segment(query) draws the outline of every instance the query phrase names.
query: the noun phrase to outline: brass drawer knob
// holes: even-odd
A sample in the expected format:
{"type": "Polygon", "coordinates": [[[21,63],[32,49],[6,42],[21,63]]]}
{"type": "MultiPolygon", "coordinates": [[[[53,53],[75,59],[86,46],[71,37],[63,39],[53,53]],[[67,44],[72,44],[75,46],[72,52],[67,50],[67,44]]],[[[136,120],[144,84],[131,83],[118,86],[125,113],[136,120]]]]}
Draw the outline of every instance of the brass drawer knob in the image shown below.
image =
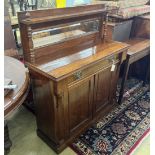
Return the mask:
{"type": "Polygon", "coordinates": [[[109,63],[113,63],[114,60],[115,62],[115,58],[113,57],[109,57],[111,58],[108,58],[109,63]]]}
{"type": "Polygon", "coordinates": [[[74,75],[75,79],[80,79],[82,76],[82,72],[80,70],[78,73],[77,71],[74,75]]]}

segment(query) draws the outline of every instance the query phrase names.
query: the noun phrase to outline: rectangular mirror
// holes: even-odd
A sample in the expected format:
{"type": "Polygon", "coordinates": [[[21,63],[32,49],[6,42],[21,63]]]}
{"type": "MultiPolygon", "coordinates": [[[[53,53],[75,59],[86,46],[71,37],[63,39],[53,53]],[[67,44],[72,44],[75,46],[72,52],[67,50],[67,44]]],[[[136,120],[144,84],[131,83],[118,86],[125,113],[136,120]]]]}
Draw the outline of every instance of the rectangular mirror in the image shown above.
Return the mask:
{"type": "Polygon", "coordinates": [[[62,42],[68,40],[84,35],[88,35],[99,31],[99,20],[89,20],[87,21],[82,21],[75,23],[68,23],[68,24],[64,26],[60,26],[52,28],[49,28],[45,30],[41,30],[36,32],[33,32],[32,35],[33,47],[36,48],[49,45],[49,44],[53,44],[62,42]]]}

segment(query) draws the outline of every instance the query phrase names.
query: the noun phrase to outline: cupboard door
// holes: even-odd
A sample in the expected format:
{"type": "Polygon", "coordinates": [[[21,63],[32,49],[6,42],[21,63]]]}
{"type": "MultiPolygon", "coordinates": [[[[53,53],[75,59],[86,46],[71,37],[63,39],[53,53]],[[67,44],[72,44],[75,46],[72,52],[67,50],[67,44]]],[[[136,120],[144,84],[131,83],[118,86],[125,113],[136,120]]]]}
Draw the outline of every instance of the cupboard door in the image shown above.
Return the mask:
{"type": "Polygon", "coordinates": [[[79,129],[86,123],[88,123],[89,120],[92,119],[92,106],[93,88],[93,77],[91,78],[87,78],[76,83],[68,87],[68,102],[69,122],[69,129],[70,133],[71,133],[79,129]]]}
{"type": "Polygon", "coordinates": [[[95,113],[100,112],[98,111],[102,110],[103,107],[107,105],[105,104],[108,104],[110,92],[111,80],[111,66],[103,70],[97,74],[95,76],[95,82],[94,97],[94,107],[95,113]]]}
{"type": "Polygon", "coordinates": [[[120,67],[119,62],[115,64],[115,70],[113,71],[111,71],[111,66],[108,67],[101,71],[97,74],[95,76],[95,81],[94,98],[94,106],[93,111],[94,109],[94,114],[97,113],[98,113],[104,109],[106,105],[107,106],[109,105],[107,104],[112,104],[113,100],[116,96],[116,92],[117,84],[119,73],[119,69],[120,67]]]}

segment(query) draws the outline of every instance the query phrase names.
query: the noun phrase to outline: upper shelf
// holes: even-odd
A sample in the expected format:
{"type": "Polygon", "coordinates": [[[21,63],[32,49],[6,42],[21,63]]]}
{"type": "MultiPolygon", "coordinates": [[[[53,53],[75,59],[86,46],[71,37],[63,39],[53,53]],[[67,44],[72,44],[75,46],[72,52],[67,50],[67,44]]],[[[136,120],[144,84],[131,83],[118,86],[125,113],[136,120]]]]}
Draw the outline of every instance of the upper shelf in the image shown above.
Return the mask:
{"type": "Polygon", "coordinates": [[[25,23],[23,24],[29,25],[41,23],[44,23],[53,21],[58,20],[62,20],[66,19],[79,17],[84,16],[92,15],[95,14],[99,14],[107,11],[108,10],[106,6],[103,4],[93,4],[89,5],[85,5],[73,7],[62,8],[56,9],[46,9],[42,10],[30,11],[19,12],[18,15],[18,16],[20,23],[25,23]]]}
{"type": "Polygon", "coordinates": [[[101,10],[87,11],[83,12],[79,12],[77,15],[77,13],[67,14],[54,16],[50,16],[38,18],[37,16],[37,18],[33,18],[31,17],[31,13],[29,13],[29,17],[24,20],[21,21],[21,23],[23,23],[27,25],[30,25],[39,23],[52,22],[50,21],[62,20],[72,18],[74,18],[82,16],[86,15],[84,16],[90,15],[102,13],[104,11],[106,11],[106,9],[99,9],[101,10]]]}

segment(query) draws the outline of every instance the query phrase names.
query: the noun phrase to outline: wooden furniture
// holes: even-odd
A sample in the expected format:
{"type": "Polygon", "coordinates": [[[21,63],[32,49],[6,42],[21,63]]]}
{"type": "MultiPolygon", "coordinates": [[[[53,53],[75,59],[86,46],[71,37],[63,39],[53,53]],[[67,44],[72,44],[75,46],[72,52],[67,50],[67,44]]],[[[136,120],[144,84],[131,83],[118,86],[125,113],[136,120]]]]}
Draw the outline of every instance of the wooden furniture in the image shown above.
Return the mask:
{"type": "Polygon", "coordinates": [[[137,68],[141,71],[138,72],[142,72],[142,70],[144,70],[144,74],[143,72],[144,77],[143,80],[145,85],[145,83],[149,73],[149,69],[150,49],[150,39],[149,41],[150,35],[150,15],[145,15],[141,16],[135,17],[132,27],[130,37],[132,38],[129,40],[125,42],[128,43],[131,45],[127,54],[127,58],[125,62],[124,73],[120,91],[120,94],[118,102],[120,105],[122,102],[123,97],[125,82],[126,80],[128,75],[128,71],[130,67],[130,65],[145,57],[148,57],[146,63],[146,67],[145,69],[139,68],[137,68]]]}
{"type": "Polygon", "coordinates": [[[105,9],[104,5],[88,5],[86,6],[82,6],[74,7],[59,9],[50,9],[34,11],[20,12],[18,14],[19,24],[21,32],[21,38],[25,61],[32,63],[40,64],[48,61],[52,58],[53,60],[60,57],[64,56],[63,53],[68,50],[68,54],[76,53],[74,50],[70,51],[71,48],[76,46],[89,47],[90,45],[94,45],[104,39],[105,29],[102,29],[103,25],[104,18],[106,18],[105,13],[105,9]],[[42,38],[41,39],[42,44],[36,44],[41,41],[38,39],[35,36],[47,31],[51,34],[46,37],[42,38]],[[47,46],[51,44],[53,46],[47,46]],[[51,28],[55,27],[55,29],[51,28]],[[79,14],[76,13],[79,12],[79,14]],[[78,28],[79,25],[79,30],[78,28]]]}
{"type": "Polygon", "coordinates": [[[107,39],[112,40],[124,42],[127,40],[129,40],[131,38],[144,38],[149,39],[150,37],[150,15],[141,15],[143,16],[138,16],[128,20],[119,22],[107,22],[107,39]]]}
{"type": "Polygon", "coordinates": [[[107,22],[107,39],[110,40],[119,41],[124,42],[124,41],[129,39],[130,37],[130,33],[132,25],[133,20],[130,19],[130,20],[119,22],[107,22]]]}
{"type": "Polygon", "coordinates": [[[150,37],[150,15],[141,15],[143,16],[138,16],[134,18],[133,26],[132,27],[131,35],[132,39],[134,37],[144,38],[149,39],[150,37]]]}
{"type": "MultiPolygon", "coordinates": [[[[125,84],[127,78],[130,65],[139,60],[143,58],[144,57],[149,56],[147,57],[149,58],[150,50],[150,40],[148,39],[136,38],[132,38],[134,39],[131,39],[125,42],[131,45],[127,53],[127,58],[125,62],[124,70],[121,86],[119,98],[118,103],[121,104],[122,102],[124,92],[124,88],[125,84]]],[[[145,70],[145,76],[143,80],[144,80],[144,84],[145,84],[149,71],[149,60],[148,58],[148,62],[147,62],[145,70]]]]}
{"type": "Polygon", "coordinates": [[[4,145],[5,151],[9,151],[12,143],[9,137],[9,135],[7,123],[6,121],[8,116],[10,115],[22,104],[26,97],[29,89],[29,77],[27,69],[23,66],[25,65],[21,63],[21,62],[13,58],[6,56],[4,58],[4,77],[7,78],[11,79],[13,83],[17,85],[17,88],[8,93],[4,98],[4,107],[5,125],[5,130],[4,141],[4,145]]]}
{"type": "Polygon", "coordinates": [[[36,109],[37,127],[37,134],[51,147],[57,152],[60,152],[68,145],[83,131],[93,122],[102,115],[104,115],[115,106],[115,95],[120,66],[122,62],[126,57],[126,53],[129,45],[117,42],[106,42],[105,38],[106,30],[106,23],[103,29],[103,22],[106,22],[106,16],[107,12],[104,5],[89,5],[70,8],[31,11],[19,13],[19,20],[22,42],[26,64],[29,68],[32,84],[36,109]]]}

